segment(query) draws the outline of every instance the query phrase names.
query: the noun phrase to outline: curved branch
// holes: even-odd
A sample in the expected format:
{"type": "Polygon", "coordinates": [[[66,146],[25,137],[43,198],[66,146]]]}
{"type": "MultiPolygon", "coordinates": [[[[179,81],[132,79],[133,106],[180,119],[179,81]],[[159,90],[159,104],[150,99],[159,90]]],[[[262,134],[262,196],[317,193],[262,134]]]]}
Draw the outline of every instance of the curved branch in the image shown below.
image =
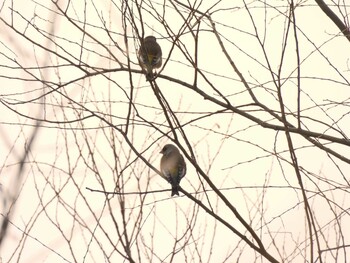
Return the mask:
{"type": "Polygon", "coordinates": [[[328,6],[328,5],[325,4],[323,0],[315,0],[315,1],[321,9],[333,22],[340,30],[348,40],[349,42],[350,40],[350,33],[349,29],[328,6]]]}

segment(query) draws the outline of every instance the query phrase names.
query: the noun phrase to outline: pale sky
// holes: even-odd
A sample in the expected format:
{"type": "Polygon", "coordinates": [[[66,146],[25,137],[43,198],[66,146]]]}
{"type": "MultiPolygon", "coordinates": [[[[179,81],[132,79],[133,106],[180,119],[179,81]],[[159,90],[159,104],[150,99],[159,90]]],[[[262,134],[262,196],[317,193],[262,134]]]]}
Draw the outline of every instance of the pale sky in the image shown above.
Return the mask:
{"type": "MultiPolygon", "coordinates": [[[[142,36],[141,17],[145,36],[154,34],[163,51],[163,68],[155,81],[172,112],[179,122],[187,138],[176,128],[176,134],[187,163],[187,173],[180,186],[252,242],[251,235],[200,174],[189,158],[191,154],[186,139],[193,150],[195,162],[260,238],[268,254],[281,262],[345,262],[349,252],[349,161],[349,118],[350,79],[349,66],[350,44],[314,1],[299,1],[295,10],[296,27],[288,20],[290,9],[286,1],[246,1],[247,10],[243,1],[189,1],[200,12],[192,13],[175,1],[145,1],[138,9],[134,1],[97,1],[59,1],[60,11],[52,1],[5,1],[0,7],[0,56],[1,110],[0,171],[2,220],[11,207],[10,223],[0,250],[1,262],[128,262],[124,246],[126,233],[134,262],[270,262],[229,229],[183,194],[176,198],[170,198],[170,185],[151,168],[159,169],[160,149],[174,137],[165,114],[149,83],[141,72],[136,55],[139,47],[137,32],[142,36]],[[284,108],[289,122],[297,127],[298,56],[300,63],[300,103],[303,134],[331,150],[327,152],[299,134],[292,133],[291,138],[312,216],[314,256],[310,257],[310,239],[302,193],[291,159],[285,132],[253,122],[254,117],[268,125],[284,126],[272,113],[282,116],[277,88],[279,75],[284,108]],[[36,119],[42,120],[20,174],[20,161],[37,124],[36,119]],[[254,104],[251,95],[223,51],[218,36],[228,55],[261,105],[254,104]],[[118,183],[123,193],[134,193],[120,197],[89,190],[115,191],[118,183]],[[315,228],[322,252],[320,261],[315,236],[315,228]],[[221,105],[227,103],[238,110],[234,113],[221,105]],[[214,28],[204,13],[211,16],[218,34],[213,33],[214,28]],[[331,136],[329,140],[319,139],[315,134],[331,136]],[[128,125],[127,139],[122,135],[128,125]],[[127,35],[128,49],[123,37],[127,35]]],[[[332,5],[332,10],[340,17],[350,8],[342,3],[339,9],[332,5]]],[[[187,6],[188,1],[179,1],[187,6]]]]}

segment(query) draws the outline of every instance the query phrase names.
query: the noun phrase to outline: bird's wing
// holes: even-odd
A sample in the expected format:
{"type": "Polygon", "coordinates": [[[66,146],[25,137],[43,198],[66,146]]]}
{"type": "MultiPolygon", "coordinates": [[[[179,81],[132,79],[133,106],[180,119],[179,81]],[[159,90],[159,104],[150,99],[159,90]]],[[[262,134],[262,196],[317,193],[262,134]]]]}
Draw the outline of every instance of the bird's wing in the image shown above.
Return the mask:
{"type": "Polygon", "coordinates": [[[181,158],[179,163],[180,163],[178,170],[179,176],[180,181],[185,175],[187,171],[187,169],[186,164],[182,155],[181,155],[180,159],[181,158]]]}

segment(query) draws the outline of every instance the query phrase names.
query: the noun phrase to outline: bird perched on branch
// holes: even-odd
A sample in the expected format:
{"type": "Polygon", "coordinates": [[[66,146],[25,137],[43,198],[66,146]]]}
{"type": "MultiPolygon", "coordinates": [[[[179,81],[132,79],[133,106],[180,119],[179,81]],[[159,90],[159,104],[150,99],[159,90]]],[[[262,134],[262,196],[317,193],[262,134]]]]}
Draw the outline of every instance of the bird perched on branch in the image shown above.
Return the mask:
{"type": "Polygon", "coordinates": [[[157,68],[160,68],[162,64],[162,51],[160,45],[156,42],[156,38],[153,36],[147,36],[142,42],[140,48],[138,52],[138,57],[140,65],[146,72],[147,76],[148,79],[152,79],[154,75],[153,74],[153,70],[157,68]]]}
{"type": "Polygon", "coordinates": [[[186,172],[186,164],[183,157],[180,153],[179,149],[174,145],[170,144],[166,144],[161,151],[163,155],[161,159],[160,165],[160,169],[162,174],[167,181],[171,184],[172,188],[172,192],[171,196],[179,195],[179,184],[181,179],[185,176],[186,172]]]}

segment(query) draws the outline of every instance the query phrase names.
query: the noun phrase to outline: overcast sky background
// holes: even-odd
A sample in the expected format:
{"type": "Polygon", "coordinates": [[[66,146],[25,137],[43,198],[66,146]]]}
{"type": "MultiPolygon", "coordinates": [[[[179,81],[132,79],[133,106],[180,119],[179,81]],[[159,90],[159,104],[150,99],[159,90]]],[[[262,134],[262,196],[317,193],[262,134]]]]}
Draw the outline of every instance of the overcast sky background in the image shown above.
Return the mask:
{"type": "MultiPolygon", "coordinates": [[[[196,162],[261,238],[267,251],[281,262],[304,262],[310,260],[310,244],[303,200],[284,132],[266,128],[233,111],[209,114],[224,109],[181,82],[193,85],[195,70],[188,58],[195,60],[202,74],[198,76],[197,88],[221,102],[229,101],[234,107],[270,124],[284,125],[253,102],[250,94],[222,51],[209,20],[195,13],[201,24],[193,17],[187,21],[195,34],[199,28],[197,55],[195,51],[196,42],[181,16],[190,17],[190,12],[175,1],[144,1],[139,14],[134,2],[129,2],[130,10],[121,1],[59,1],[57,6],[50,1],[20,1],[5,1],[0,8],[0,60],[1,102],[0,178],[2,199],[1,208],[3,219],[11,207],[10,222],[0,252],[1,262],[122,262],[125,252],[119,238],[126,227],[131,243],[131,252],[136,262],[201,262],[261,262],[269,262],[183,194],[178,198],[170,198],[170,191],[142,194],[137,192],[170,189],[169,185],[150,166],[159,167],[160,149],[174,137],[158,100],[138,65],[136,54],[140,43],[135,28],[141,35],[140,16],[143,21],[145,35],[154,35],[163,50],[163,68],[156,82],[183,129],[193,150],[196,162]],[[135,193],[119,197],[89,190],[116,191],[117,181],[122,191],[135,193]],[[35,138],[21,170],[21,159],[33,133],[35,138]],[[127,136],[133,146],[129,145],[118,129],[125,131],[127,122],[129,127],[127,136]],[[130,110],[130,95],[133,102],[129,124],[126,119],[130,110]],[[178,36],[179,46],[173,46],[173,36],[178,36]],[[128,49],[123,36],[127,36],[128,49]]],[[[349,66],[350,44],[314,1],[299,1],[294,3],[298,47],[294,37],[293,24],[288,28],[289,4],[285,1],[248,1],[246,10],[243,1],[221,1],[214,5],[208,0],[193,4],[203,13],[209,10],[217,31],[229,55],[260,102],[280,115],[280,107],[276,86],[277,74],[281,75],[283,99],[289,122],[297,126],[297,98],[298,77],[296,49],[300,57],[301,113],[304,117],[302,129],[348,140],[350,123],[349,110],[349,66]],[[286,30],[290,31],[284,53],[286,30]]],[[[347,262],[349,239],[349,164],[315,146],[298,134],[292,134],[292,140],[321,245],[323,261],[318,260],[316,247],[314,262],[347,262]]],[[[186,158],[188,170],[181,186],[250,239],[250,235],[186,158]]],[[[321,143],[348,159],[350,155],[349,146],[320,139],[321,143]]],[[[349,7],[342,4],[339,9],[328,1],[336,15],[346,14],[349,7]]],[[[190,157],[190,150],[177,129],[178,141],[190,157]]]]}

